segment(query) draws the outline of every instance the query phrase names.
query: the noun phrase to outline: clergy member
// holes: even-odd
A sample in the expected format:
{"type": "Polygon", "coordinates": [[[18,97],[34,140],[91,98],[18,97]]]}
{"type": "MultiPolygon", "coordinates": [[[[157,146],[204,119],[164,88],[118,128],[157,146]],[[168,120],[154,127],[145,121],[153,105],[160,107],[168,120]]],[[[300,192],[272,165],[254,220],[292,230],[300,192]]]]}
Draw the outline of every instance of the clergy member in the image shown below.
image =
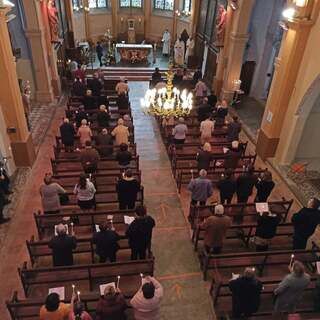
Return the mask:
{"type": "Polygon", "coordinates": [[[174,52],[174,57],[175,65],[180,66],[182,66],[184,63],[184,61],[185,45],[181,38],[178,37],[176,43],[175,41],[174,52]]]}
{"type": "Polygon", "coordinates": [[[166,56],[170,55],[171,36],[168,30],[169,29],[166,29],[163,34],[162,43],[163,41],[163,48],[162,52],[164,56],[166,56]]]}
{"type": "Polygon", "coordinates": [[[186,47],[187,47],[186,51],[185,60],[185,64],[188,65],[189,56],[190,57],[194,55],[194,51],[195,43],[193,37],[191,37],[187,40],[186,47]]]}

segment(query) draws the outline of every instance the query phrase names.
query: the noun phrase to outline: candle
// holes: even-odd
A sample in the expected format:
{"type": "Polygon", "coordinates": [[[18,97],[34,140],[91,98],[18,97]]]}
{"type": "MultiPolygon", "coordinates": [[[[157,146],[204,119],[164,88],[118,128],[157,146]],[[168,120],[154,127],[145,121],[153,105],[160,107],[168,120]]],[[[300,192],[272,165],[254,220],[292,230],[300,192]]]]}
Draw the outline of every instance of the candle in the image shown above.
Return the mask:
{"type": "Polygon", "coordinates": [[[77,291],[77,296],[79,303],[81,301],[80,298],[80,291],[77,291]]]}
{"type": "Polygon", "coordinates": [[[72,293],[74,296],[75,292],[75,286],[76,285],[72,284],[72,293]]]}
{"type": "Polygon", "coordinates": [[[71,234],[75,233],[74,232],[74,224],[75,223],[71,222],[71,234]]]}
{"type": "Polygon", "coordinates": [[[294,262],[294,254],[292,254],[291,257],[289,266],[292,267],[292,266],[294,262]]]}
{"type": "Polygon", "coordinates": [[[193,174],[193,170],[192,169],[190,170],[192,179],[194,178],[193,174]]]}
{"type": "Polygon", "coordinates": [[[117,283],[116,288],[119,289],[120,275],[118,275],[117,278],[117,283]]]}

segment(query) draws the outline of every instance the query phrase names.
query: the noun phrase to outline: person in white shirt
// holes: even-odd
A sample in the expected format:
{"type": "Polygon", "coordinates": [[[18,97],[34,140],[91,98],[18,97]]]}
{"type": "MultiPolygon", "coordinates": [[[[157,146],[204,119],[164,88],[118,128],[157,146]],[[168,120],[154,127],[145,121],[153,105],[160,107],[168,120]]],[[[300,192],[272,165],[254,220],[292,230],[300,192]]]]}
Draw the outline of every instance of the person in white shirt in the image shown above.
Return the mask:
{"type": "Polygon", "coordinates": [[[79,207],[83,210],[88,210],[94,208],[96,204],[95,201],[95,197],[96,189],[94,185],[90,180],[86,178],[86,176],[83,172],[80,176],[78,185],[76,184],[73,191],[77,198],[79,207]]]}
{"type": "Polygon", "coordinates": [[[183,144],[185,142],[186,136],[188,129],[185,123],[184,122],[184,118],[180,117],[178,121],[178,124],[173,128],[173,132],[172,132],[174,139],[174,143],[177,145],[183,144]]]}
{"type": "Polygon", "coordinates": [[[200,123],[200,131],[201,135],[200,140],[201,140],[201,144],[203,144],[206,142],[210,142],[212,137],[212,134],[214,130],[214,121],[211,120],[209,115],[208,118],[200,123]]]}
{"type": "Polygon", "coordinates": [[[127,83],[126,84],[125,79],[126,78],[122,77],[120,78],[120,82],[118,82],[115,88],[115,92],[116,91],[118,95],[124,94],[126,95],[129,91],[129,87],[127,83]]]}
{"type": "Polygon", "coordinates": [[[166,56],[170,55],[171,37],[171,36],[168,30],[169,29],[166,29],[163,34],[163,39],[162,37],[163,46],[162,53],[165,57],[166,56]]]}
{"type": "Polygon", "coordinates": [[[195,43],[193,37],[190,37],[187,41],[186,46],[187,48],[185,56],[185,64],[188,65],[189,59],[190,57],[194,55],[194,51],[195,43]]]}

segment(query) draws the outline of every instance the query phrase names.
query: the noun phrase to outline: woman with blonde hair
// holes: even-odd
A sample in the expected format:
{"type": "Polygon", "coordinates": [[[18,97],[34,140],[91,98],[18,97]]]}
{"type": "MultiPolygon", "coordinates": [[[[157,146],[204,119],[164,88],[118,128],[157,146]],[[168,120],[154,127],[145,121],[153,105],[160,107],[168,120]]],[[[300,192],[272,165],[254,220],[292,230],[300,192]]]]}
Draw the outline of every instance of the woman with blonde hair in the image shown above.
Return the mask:
{"type": "Polygon", "coordinates": [[[118,118],[118,123],[111,133],[111,135],[115,137],[116,146],[117,145],[119,145],[124,144],[129,145],[129,133],[128,126],[127,128],[124,124],[124,121],[121,117],[119,120],[118,118]]]}
{"type": "Polygon", "coordinates": [[[210,119],[210,115],[208,115],[206,119],[200,123],[200,129],[201,137],[200,135],[201,144],[203,144],[206,142],[210,142],[211,138],[212,138],[212,134],[214,130],[214,126],[215,122],[210,119]]]}
{"type": "Polygon", "coordinates": [[[198,164],[198,170],[204,169],[207,171],[208,171],[210,167],[210,163],[212,159],[211,149],[212,150],[210,143],[206,142],[203,146],[202,148],[197,155],[196,159],[198,164]]]}
{"type": "Polygon", "coordinates": [[[80,138],[80,143],[83,148],[88,140],[89,141],[91,142],[91,139],[93,135],[91,130],[89,126],[87,125],[87,121],[86,119],[82,119],[81,121],[81,125],[78,130],[78,133],[77,133],[80,138]]]}

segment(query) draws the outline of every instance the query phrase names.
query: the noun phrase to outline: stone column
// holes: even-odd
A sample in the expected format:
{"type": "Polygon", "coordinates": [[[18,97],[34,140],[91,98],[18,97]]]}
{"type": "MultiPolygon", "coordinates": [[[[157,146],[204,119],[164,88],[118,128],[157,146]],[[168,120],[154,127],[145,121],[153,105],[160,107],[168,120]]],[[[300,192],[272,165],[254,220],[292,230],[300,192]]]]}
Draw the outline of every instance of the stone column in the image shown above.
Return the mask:
{"type": "Polygon", "coordinates": [[[191,31],[191,35],[195,37],[196,33],[197,26],[198,22],[200,6],[200,1],[196,1],[194,0],[192,1],[191,16],[191,25],[190,29],[191,31]]]}
{"type": "Polygon", "coordinates": [[[172,42],[174,43],[177,39],[177,25],[178,15],[176,13],[177,10],[179,10],[179,0],[174,0],[173,18],[173,27],[172,42]]]}
{"type": "Polygon", "coordinates": [[[29,41],[31,49],[34,72],[35,76],[36,88],[35,96],[37,101],[43,103],[51,103],[54,99],[53,91],[52,89],[51,78],[48,60],[48,54],[45,37],[45,32],[42,18],[41,13],[40,5],[39,1],[35,0],[23,0],[25,14],[27,25],[26,35],[29,41]]]}
{"type": "MultiPolygon", "coordinates": [[[[310,32],[314,22],[307,16],[300,16],[299,19],[292,19],[288,24],[289,30],[284,33],[279,54],[275,61],[275,68],[272,82],[259,134],[257,144],[257,152],[263,159],[274,156],[278,145],[282,127],[287,111],[291,96],[293,94],[299,69],[310,32]]],[[[308,7],[304,11],[309,13],[314,4],[319,12],[319,2],[308,1],[308,7]]]]}
{"type": "Polygon", "coordinates": [[[228,3],[227,12],[227,20],[225,33],[224,42],[224,46],[220,48],[219,52],[217,56],[217,64],[216,73],[214,77],[212,86],[213,88],[214,93],[218,96],[219,96],[223,85],[223,81],[224,73],[226,66],[227,56],[228,58],[229,41],[231,29],[233,18],[233,11],[230,5],[228,3]]]}
{"type": "Polygon", "coordinates": [[[144,35],[145,38],[149,38],[148,36],[148,32],[150,29],[151,9],[152,11],[151,5],[151,1],[144,1],[144,35]]]}
{"type": "Polygon", "coordinates": [[[91,35],[90,33],[89,16],[89,1],[87,0],[83,0],[83,11],[84,15],[85,31],[86,39],[89,40],[91,35]]]}
{"type": "Polygon", "coordinates": [[[0,106],[5,119],[6,129],[10,139],[12,152],[16,166],[32,166],[35,160],[35,153],[31,135],[28,130],[24,110],[22,99],[17,78],[16,69],[9,36],[6,19],[6,14],[9,10],[5,8],[0,8],[0,84],[0,106]]]}
{"type": "Polygon", "coordinates": [[[117,15],[118,7],[118,0],[111,0],[110,3],[111,1],[112,18],[112,32],[114,40],[117,41],[118,33],[118,23],[117,25],[118,19],[117,15]]]}
{"type": "Polygon", "coordinates": [[[255,1],[256,0],[239,0],[238,3],[238,9],[233,12],[233,16],[231,26],[230,35],[228,40],[229,44],[227,59],[226,63],[227,63],[224,75],[223,85],[222,92],[222,97],[230,102],[232,100],[234,92],[233,87],[233,80],[239,80],[243,62],[243,56],[246,45],[249,38],[248,32],[248,28],[251,16],[251,14],[255,1]]]}
{"type": "Polygon", "coordinates": [[[74,22],[73,11],[73,7],[72,0],[65,0],[65,6],[66,14],[68,25],[69,32],[68,33],[68,45],[70,48],[74,48],[75,47],[74,38],[74,22]]]}

